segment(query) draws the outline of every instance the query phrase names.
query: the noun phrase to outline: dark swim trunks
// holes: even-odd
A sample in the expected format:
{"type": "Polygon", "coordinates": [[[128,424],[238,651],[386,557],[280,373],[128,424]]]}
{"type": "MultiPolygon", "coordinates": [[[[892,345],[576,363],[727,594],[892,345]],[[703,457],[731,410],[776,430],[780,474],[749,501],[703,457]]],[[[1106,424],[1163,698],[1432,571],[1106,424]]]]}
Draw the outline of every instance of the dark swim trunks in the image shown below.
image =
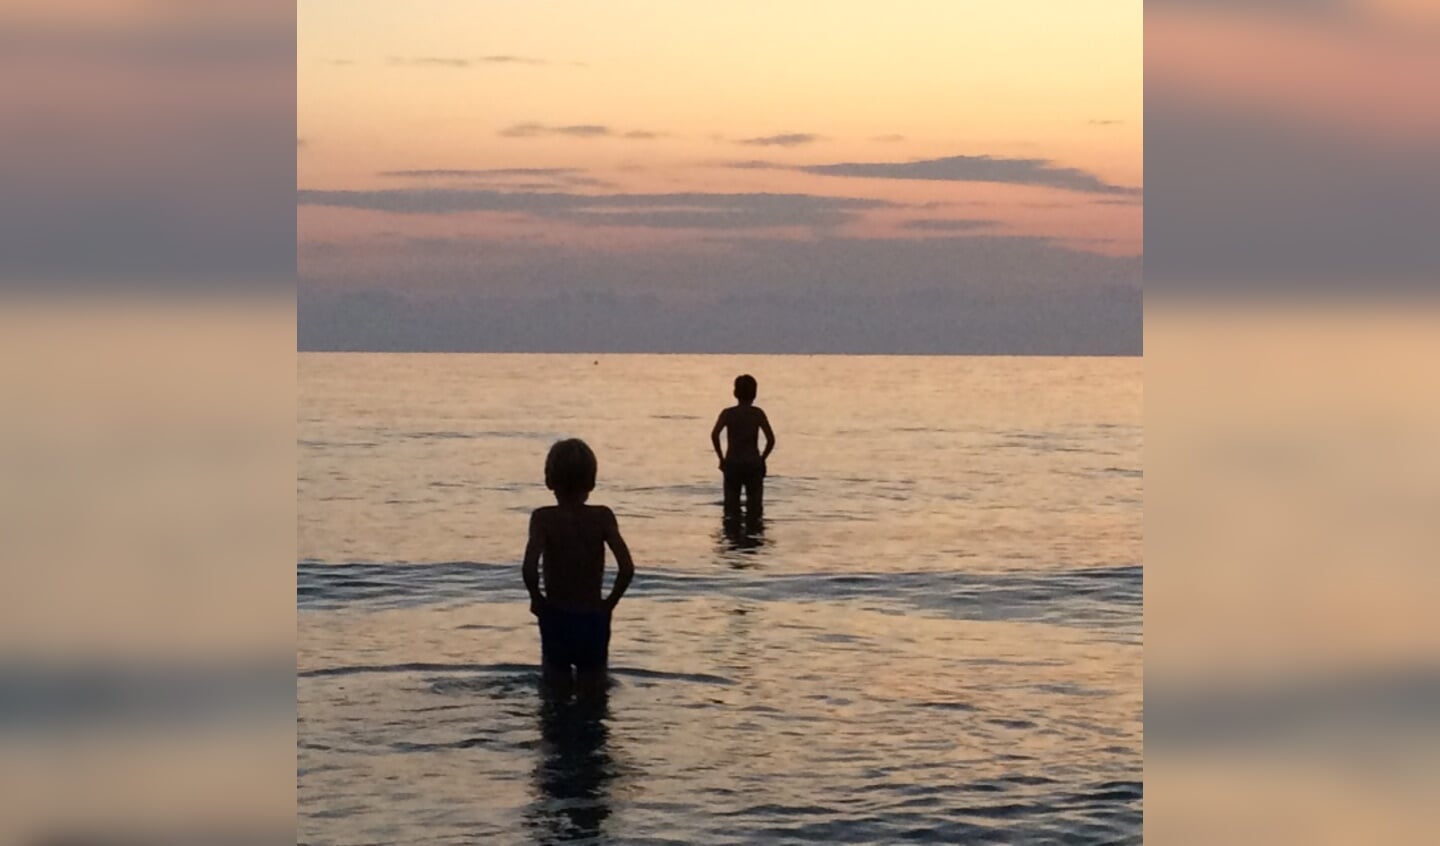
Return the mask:
{"type": "Polygon", "coordinates": [[[724,506],[727,513],[734,514],[740,509],[740,497],[743,489],[749,511],[752,516],[758,517],[763,514],[763,491],[766,468],[764,459],[756,456],[742,459],[726,459],[724,471],[724,506]]]}
{"type": "Polygon", "coordinates": [[[727,458],[723,475],[727,478],[742,482],[750,481],[756,479],[763,479],[766,475],[766,461],[757,456],[742,458],[727,458]]]}
{"type": "Polygon", "coordinates": [[[538,617],[541,638],[542,662],[546,665],[562,667],[572,666],[578,671],[601,669],[606,667],[610,634],[610,614],[605,611],[575,611],[552,608],[544,608],[538,617]]]}

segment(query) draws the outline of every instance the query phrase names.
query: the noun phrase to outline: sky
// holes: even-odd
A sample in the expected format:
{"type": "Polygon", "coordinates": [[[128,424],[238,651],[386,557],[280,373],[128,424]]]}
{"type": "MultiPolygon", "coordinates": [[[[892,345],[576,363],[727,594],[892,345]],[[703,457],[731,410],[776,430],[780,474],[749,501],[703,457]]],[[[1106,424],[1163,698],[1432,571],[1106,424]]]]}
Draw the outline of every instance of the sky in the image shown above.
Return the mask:
{"type": "Polygon", "coordinates": [[[1140,353],[1143,160],[1142,9],[1139,0],[943,0],[887,3],[815,2],[645,3],[299,0],[297,16],[297,142],[299,310],[301,349],[500,351],[1046,354],[1140,353]]]}

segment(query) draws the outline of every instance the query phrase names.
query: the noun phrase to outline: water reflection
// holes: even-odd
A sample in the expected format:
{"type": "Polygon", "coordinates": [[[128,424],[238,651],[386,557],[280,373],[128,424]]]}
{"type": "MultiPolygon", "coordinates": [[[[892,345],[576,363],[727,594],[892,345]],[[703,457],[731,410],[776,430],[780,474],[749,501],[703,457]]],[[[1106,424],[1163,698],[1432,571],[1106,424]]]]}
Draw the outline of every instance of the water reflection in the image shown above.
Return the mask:
{"type": "Polygon", "coordinates": [[[721,529],[716,538],[718,555],[733,568],[744,569],[756,566],[756,555],[771,542],[765,536],[765,524],[762,517],[743,515],[725,515],[721,529]]]}
{"type": "Polygon", "coordinates": [[[538,795],[525,819],[536,841],[542,844],[596,839],[602,836],[604,823],[610,815],[609,787],[615,776],[615,764],[608,750],[608,693],[604,691],[575,696],[542,684],[538,716],[541,738],[534,778],[538,795]]]}

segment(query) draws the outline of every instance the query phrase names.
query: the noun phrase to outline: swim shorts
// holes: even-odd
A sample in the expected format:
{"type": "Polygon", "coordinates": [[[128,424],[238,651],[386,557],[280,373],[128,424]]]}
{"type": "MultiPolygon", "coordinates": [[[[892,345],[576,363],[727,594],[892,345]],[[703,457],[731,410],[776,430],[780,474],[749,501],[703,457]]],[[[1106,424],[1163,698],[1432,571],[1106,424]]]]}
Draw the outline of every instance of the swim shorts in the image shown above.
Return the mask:
{"type": "Polygon", "coordinates": [[[565,667],[572,666],[578,671],[604,668],[607,664],[611,614],[607,611],[575,611],[551,608],[544,608],[538,616],[541,639],[542,661],[545,665],[565,667]]]}

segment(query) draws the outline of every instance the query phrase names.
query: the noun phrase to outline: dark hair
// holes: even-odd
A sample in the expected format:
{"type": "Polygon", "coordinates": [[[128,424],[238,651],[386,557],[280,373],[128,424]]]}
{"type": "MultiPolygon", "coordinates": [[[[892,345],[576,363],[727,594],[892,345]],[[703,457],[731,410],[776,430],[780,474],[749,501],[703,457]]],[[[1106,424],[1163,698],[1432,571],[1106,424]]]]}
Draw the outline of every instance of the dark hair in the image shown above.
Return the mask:
{"type": "Polygon", "coordinates": [[[746,374],[736,377],[734,384],[734,395],[736,399],[742,402],[753,402],[757,393],[757,383],[753,376],[746,374]]]}
{"type": "Polygon", "coordinates": [[[597,470],[597,461],[593,452],[584,441],[577,439],[567,439],[554,443],[547,456],[545,466],[545,485],[558,494],[571,496],[585,494],[594,489],[597,470]]]}

